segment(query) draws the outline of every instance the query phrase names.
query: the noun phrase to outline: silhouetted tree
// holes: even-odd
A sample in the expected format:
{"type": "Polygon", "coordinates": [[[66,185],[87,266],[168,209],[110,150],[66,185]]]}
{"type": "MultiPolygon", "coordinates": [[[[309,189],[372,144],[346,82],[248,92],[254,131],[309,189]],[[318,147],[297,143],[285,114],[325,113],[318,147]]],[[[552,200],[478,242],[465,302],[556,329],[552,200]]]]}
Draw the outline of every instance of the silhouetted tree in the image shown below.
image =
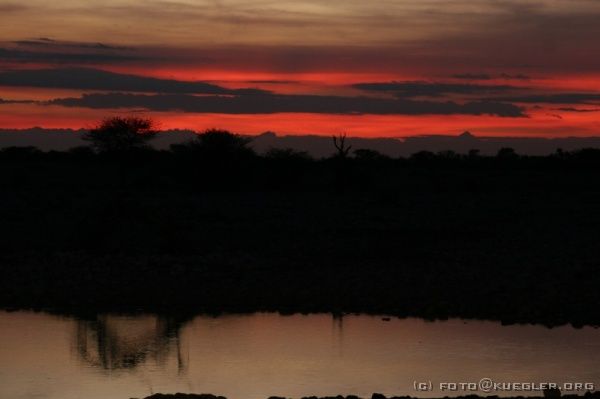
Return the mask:
{"type": "Polygon", "coordinates": [[[447,150],[443,151],[439,151],[436,156],[440,159],[447,160],[456,160],[460,159],[460,155],[459,154],[452,150],[447,150]]]}
{"type": "Polygon", "coordinates": [[[117,116],[104,119],[98,126],[84,134],[82,138],[87,141],[90,141],[92,146],[96,151],[105,153],[126,152],[131,150],[148,148],[148,142],[154,138],[156,134],[154,121],[148,118],[134,117],[121,117],[117,116]]]}
{"type": "Polygon", "coordinates": [[[375,150],[369,149],[356,149],[353,153],[354,153],[354,155],[357,160],[366,161],[377,161],[387,159],[389,159],[389,157],[375,150]]]}
{"type": "Polygon", "coordinates": [[[555,152],[554,153],[550,155],[550,157],[562,160],[566,159],[570,154],[569,153],[564,151],[562,148],[557,148],[555,152]]]}
{"type": "Polygon", "coordinates": [[[429,162],[434,161],[436,157],[434,153],[430,151],[422,150],[424,151],[419,151],[415,153],[413,153],[410,157],[410,159],[419,162],[429,162]]]}
{"type": "Polygon", "coordinates": [[[191,140],[187,143],[170,146],[172,151],[178,153],[192,153],[197,154],[206,159],[226,159],[247,157],[255,155],[254,150],[248,146],[252,139],[236,134],[232,133],[226,130],[216,129],[208,129],[191,140]]]}
{"type": "Polygon", "coordinates": [[[479,149],[470,149],[467,156],[469,159],[473,159],[478,158],[481,156],[480,151],[479,149]]]}
{"type": "Polygon", "coordinates": [[[337,136],[332,136],[334,147],[336,148],[336,152],[331,159],[333,167],[334,177],[334,188],[336,192],[341,192],[345,191],[352,181],[353,177],[352,164],[347,161],[348,155],[352,147],[353,146],[347,144],[346,139],[346,133],[342,133],[337,136]]]}
{"type": "Polygon", "coordinates": [[[333,136],[333,142],[337,152],[336,156],[340,158],[346,158],[352,147],[352,145],[347,145],[346,142],[346,133],[342,133],[337,136],[333,136]]]}
{"type": "Polygon", "coordinates": [[[43,153],[37,148],[33,146],[11,146],[0,149],[0,153],[4,156],[19,158],[35,156],[43,153]]]}
{"type": "Polygon", "coordinates": [[[509,159],[515,159],[519,157],[515,150],[513,148],[505,147],[504,147],[499,150],[497,154],[497,158],[502,159],[508,160],[509,159]]]}
{"type": "Polygon", "coordinates": [[[592,162],[596,162],[600,161],[600,149],[592,148],[583,148],[572,153],[573,158],[579,161],[592,162]]]}
{"type": "Polygon", "coordinates": [[[305,161],[309,161],[313,159],[308,153],[304,151],[300,151],[290,148],[286,148],[282,149],[278,148],[271,148],[265,153],[265,157],[269,159],[278,160],[282,160],[305,161]]]}

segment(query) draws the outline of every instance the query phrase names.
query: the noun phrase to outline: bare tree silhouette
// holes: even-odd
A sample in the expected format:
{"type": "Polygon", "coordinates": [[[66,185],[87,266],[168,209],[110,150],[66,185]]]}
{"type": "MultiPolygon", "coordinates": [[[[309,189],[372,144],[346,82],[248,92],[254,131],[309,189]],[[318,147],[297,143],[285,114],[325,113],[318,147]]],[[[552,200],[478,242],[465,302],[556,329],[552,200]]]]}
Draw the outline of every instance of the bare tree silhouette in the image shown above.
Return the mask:
{"type": "Polygon", "coordinates": [[[346,133],[341,133],[337,136],[333,135],[333,142],[337,152],[336,156],[340,158],[346,158],[352,147],[352,145],[347,145],[346,142],[346,137],[347,139],[346,133]]]}

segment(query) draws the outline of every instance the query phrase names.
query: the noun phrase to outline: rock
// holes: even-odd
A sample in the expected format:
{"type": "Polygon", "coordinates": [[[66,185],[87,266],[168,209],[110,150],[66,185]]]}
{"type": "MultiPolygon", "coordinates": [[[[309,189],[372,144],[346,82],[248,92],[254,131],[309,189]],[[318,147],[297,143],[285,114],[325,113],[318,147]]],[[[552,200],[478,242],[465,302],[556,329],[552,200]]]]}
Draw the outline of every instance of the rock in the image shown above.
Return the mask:
{"type": "Polygon", "coordinates": [[[547,388],[549,389],[544,389],[543,392],[544,398],[560,398],[561,396],[561,391],[557,388],[547,388]]]}
{"type": "Polygon", "coordinates": [[[144,399],[227,399],[222,396],[218,396],[210,394],[186,394],[182,393],[168,394],[162,394],[158,393],[147,397],[144,399]]]}

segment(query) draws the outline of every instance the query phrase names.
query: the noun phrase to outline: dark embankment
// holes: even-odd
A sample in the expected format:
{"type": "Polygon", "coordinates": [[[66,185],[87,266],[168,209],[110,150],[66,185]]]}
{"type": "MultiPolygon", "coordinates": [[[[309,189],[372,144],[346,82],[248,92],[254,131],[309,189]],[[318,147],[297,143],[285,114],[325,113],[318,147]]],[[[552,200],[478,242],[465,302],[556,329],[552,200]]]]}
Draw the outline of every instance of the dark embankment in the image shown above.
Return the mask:
{"type": "Polygon", "coordinates": [[[280,152],[261,158],[249,152],[211,154],[189,151],[158,152],[141,150],[117,155],[96,155],[85,149],[64,153],[39,153],[30,149],[11,149],[0,152],[0,305],[4,308],[40,308],[71,312],[88,311],[244,312],[259,311],[303,312],[363,312],[432,318],[461,317],[548,324],[600,324],[600,244],[600,155],[592,150],[546,157],[519,157],[507,151],[496,157],[419,154],[409,159],[387,159],[368,152],[352,158],[314,161],[299,154],[280,152]]]}

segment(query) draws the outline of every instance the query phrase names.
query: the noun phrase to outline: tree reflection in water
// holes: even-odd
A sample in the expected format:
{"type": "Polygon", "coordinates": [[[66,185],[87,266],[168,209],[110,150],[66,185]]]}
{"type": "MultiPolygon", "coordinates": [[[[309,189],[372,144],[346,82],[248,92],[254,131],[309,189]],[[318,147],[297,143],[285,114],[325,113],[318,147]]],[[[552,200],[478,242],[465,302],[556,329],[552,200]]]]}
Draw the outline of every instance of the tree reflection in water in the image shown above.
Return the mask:
{"type": "Polygon", "coordinates": [[[94,318],[85,320],[78,320],[76,334],[76,344],[78,356],[91,366],[108,370],[131,369],[148,362],[154,362],[157,366],[164,367],[171,352],[175,351],[179,373],[185,372],[187,365],[187,359],[182,353],[179,334],[187,319],[171,318],[150,315],[134,317],[107,315],[99,315],[94,318]]]}

